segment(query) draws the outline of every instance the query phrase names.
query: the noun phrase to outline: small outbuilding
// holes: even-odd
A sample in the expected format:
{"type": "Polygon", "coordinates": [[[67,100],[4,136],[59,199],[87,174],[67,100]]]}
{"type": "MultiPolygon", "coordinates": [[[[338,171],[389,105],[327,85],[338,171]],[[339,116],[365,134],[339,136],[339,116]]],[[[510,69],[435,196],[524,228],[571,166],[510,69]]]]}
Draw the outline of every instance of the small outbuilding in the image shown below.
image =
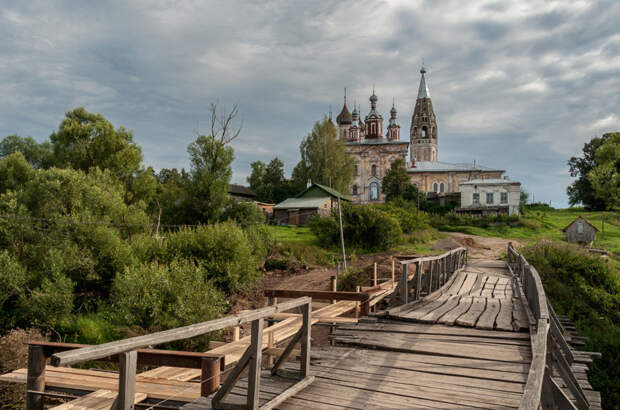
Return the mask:
{"type": "Polygon", "coordinates": [[[566,236],[566,240],[569,242],[576,242],[581,244],[585,244],[593,242],[596,240],[596,234],[599,230],[594,226],[591,223],[581,216],[580,216],[565,228],[563,230],[566,236]]]}
{"type": "Polygon", "coordinates": [[[328,216],[339,199],[350,202],[351,198],[331,188],[318,184],[313,184],[304,191],[293,198],[289,198],[274,206],[274,222],[279,225],[287,224],[294,225],[306,225],[311,217],[316,215],[323,216],[328,216]]]}

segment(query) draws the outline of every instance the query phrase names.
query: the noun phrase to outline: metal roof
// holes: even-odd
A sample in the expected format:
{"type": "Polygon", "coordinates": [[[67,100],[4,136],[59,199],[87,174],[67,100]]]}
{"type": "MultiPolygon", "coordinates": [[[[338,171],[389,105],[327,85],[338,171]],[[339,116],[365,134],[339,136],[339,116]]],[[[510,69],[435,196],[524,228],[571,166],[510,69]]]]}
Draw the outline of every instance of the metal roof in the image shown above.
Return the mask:
{"type": "Polygon", "coordinates": [[[493,179],[476,179],[468,181],[462,182],[458,185],[488,185],[509,184],[520,184],[520,182],[511,180],[506,178],[495,178],[493,179]]]}
{"type": "Polygon", "coordinates": [[[426,69],[423,66],[420,71],[422,75],[421,77],[418,94],[417,97],[418,99],[427,98],[431,98],[430,96],[430,92],[426,83],[425,78],[426,69]]]}
{"type": "Polygon", "coordinates": [[[318,208],[324,205],[326,201],[328,201],[330,197],[320,197],[318,198],[289,198],[278,204],[274,206],[274,209],[311,209],[318,208]]]}
{"type": "Polygon", "coordinates": [[[296,195],[296,198],[301,198],[309,191],[315,186],[326,192],[330,196],[343,199],[343,200],[352,201],[352,199],[350,196],[343,194],[336,190],[330,187],[325,186],[317,183],[313,183],[312,185],[302,192],[300,194],[296,195]]]}
{"type": "Polygon", "coordinates": [[[505,172],[505,170],[491,168],[471,163],[452,163],[437,161],[415,161],[415,167],[408,168],[407,172],[413,173],[420,172],[436,172],[459,171],[492,171],[505,172]]]}
{"type": "Polygon", "coordinates": [[[393,144],[409,144],[409,142],[407,141],[392,141],[382,138],[378,138],[374,139],[365,139],[362,141],[358,142],[352,141],[354,142],[346,142],[346,146],[353,145],[379,145],[386,144],[384,145],[393,144]]]}

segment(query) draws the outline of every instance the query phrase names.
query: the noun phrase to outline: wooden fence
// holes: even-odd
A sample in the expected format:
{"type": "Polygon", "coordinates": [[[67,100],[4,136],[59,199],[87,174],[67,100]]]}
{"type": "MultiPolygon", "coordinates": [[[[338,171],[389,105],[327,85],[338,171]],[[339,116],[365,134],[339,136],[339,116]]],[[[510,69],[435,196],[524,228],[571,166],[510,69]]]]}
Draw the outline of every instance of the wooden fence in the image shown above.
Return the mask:
{"type": "Polygon", "coordinates": [[[467,248],[463,247],[458,248],[437,256],[417,258],[400,262],[403,267],[401,277],[392,295],[391,302],[391,306],[404,305],[411,301],[419,300],[422,296],[427,295],[440,288],[451,278],[453,274],[464,267],[467,262],[467,248]]]}
{"type": "Polygon", "coordinates": [[[301,355],[300,381],[293,385],[261,407],[263,409],[271,409],[313,382],[313,376],[309,376],[312,313],[310,296],[295,299],[245,313],[146,335],[98,345],[88,346],[48,343],[30,344],[29,349],[27,387],[27,410],[43,410],[42,394],[45,390],[45,369],[47,357],[51,357],[51,365],[62,366],[98,360],[119,362],[119,375],[118,396],[112,408],[117,409],[132,409],[134,405],[136,374],[137,364],[148,364],[197,368],[202,368],[201,387],[201,394],[207,396],[215,392],[211,403],[213,408],[235,407],[224,400],[241,376],[242,372],[249,366],[247,398],[246,405],[239,408],[258,409],[259,397],[264,317],[295,308],[301,308],[302,325],[276,361],[272,369],[274,374],[288,357],[297,343],[301,342],[301,355]],[[211,332],[243,324],[251,322],[251,343],[241,358],[220,386],[220,377],[224,365],[219,355],[144,349],[147,347],[198,336],[211,332]]]}
{"type": "Polygon", "coordinates": [[[529,316],[532,351],[532,360],[520,408],[550,408],[589,409],[589,403],[582,389],[572,371],[571,366],[575,358],[572,350],[565,339],[566,332],[546,297],[540,276],[533,266],[509,244],[507,251],[507,261],[510,269],[516,277],[519,291],[523,292],[522,296],[529,316]],[[553,378],[554,372],[558,374],[566,385],[575,399],[576,407],[563,391],[553,378]]]}

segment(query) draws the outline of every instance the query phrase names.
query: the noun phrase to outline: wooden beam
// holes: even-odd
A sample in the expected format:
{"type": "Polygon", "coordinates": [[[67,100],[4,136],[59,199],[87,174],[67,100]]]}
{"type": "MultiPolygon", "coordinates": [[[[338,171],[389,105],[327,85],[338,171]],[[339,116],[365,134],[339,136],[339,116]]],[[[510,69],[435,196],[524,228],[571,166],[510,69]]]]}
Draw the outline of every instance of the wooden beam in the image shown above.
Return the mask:
{"type": "Polygon", "coordinates": [[[111,408],[114,410],[133,410],[135,398],[137,355],[136,351],[120,353],[119,357],[119,371],[118,394],[117,398],[111,408]]]}
{"type": "Polygon", "coordinates": [[[274,313],[285,311],[312,302],[308,296],[299,298],[239,315],[235,315],[196,324],[117,341],[70,351],[54,354],[51,361],[53,366],[65,366],[89,360],[94,360],[145,347],[189,338],[225,328],[235,326],[262,318],[274,313]]]}
{"type": "MultiPolygon", "coordinates": [[[[262,358],[262,344],[264,320],[262,317],[252,322],[251,344],[249,348],[251,354],[249,364],[248,384],[246,405],[248,409],[252,409],[257,410],[259,405],[260,382],[260,378],[262,358]]],[[[310,310],[310,303],[303,306],[310,310]]]]}
{"type": "Polygon", "coordinates": [[[301,335],[301,365],[300,369],[301,373],[301,377],[305,378],[305,377],[309,376],[310,368],[310,359],[311,337],[312,315],[311,305],[305,305],[301,307],[302,313],[302,328],[300,329],[301,335]]]}
{"type": "Polygon", "coordinates": [[[224,359],[216,358],[206,358],[202,358],[201,379],[201,396],[206,397],[215,392],[216,392],[220,385],[220,380],[221,362],[224,359]]]}

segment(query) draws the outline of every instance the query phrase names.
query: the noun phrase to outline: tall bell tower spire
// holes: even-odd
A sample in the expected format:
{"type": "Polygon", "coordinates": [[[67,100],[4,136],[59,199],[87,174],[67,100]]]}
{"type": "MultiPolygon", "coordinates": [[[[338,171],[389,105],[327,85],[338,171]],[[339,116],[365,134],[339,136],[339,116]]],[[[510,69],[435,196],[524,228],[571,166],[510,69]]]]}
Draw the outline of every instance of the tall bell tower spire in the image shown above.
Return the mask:
{"type": "Polygon", "coordinates": [[[421,76],[418,93],[412,118],[410,133],[410,148],[411,162],[415,167],[415,162],[426,161],[437,161],[438,153],[436,116],[434,112],[429,90],[425,79],[426,70],[423,64],[420,70],[421,76]]]}

